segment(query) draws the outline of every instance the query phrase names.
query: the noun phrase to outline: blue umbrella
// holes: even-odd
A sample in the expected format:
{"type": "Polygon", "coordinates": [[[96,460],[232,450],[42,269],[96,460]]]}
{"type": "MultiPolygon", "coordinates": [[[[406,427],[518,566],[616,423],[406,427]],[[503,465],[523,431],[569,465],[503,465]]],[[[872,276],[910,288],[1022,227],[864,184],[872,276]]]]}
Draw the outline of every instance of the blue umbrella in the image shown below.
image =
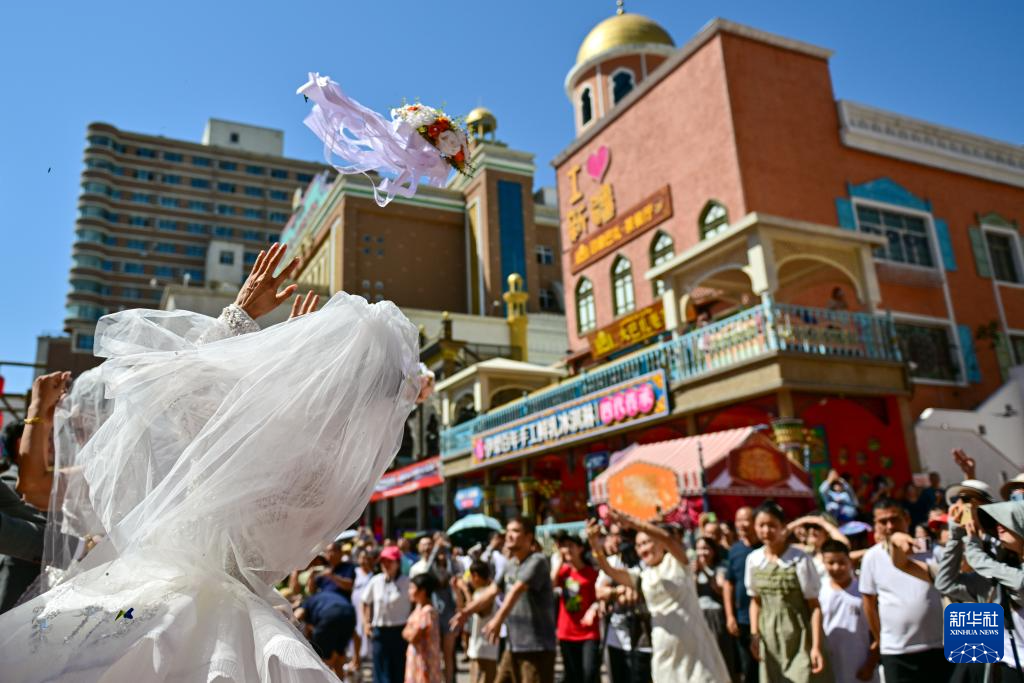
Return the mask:
{"type": "Polygon", "coordinates": [[[500,522],[492,517],[479,513],[475,513],[466,516],[460,519],[451,526],[447,531],[449,536],[468,531],[489,531],[503,532],[504,530],[500,522]]]}

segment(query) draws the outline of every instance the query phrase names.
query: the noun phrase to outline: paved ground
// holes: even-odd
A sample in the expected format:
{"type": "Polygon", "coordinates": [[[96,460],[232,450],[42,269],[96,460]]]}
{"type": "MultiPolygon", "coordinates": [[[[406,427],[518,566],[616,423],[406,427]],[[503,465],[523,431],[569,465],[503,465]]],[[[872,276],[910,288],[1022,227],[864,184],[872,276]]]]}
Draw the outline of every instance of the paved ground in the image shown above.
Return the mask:
{"type": "MultiPolygon", "coordinates": [[[[464,660],[461,654],[456,657],[458,670],[456,683],[469,683],[469,678],[468,661],[464,660]]],[[[372,672],[368,664],[364,666],[363,675],[363,683],[372,683],[372,672]]],[[[556,680],[561,680],[562,672],[560,658],[556,662],[556,680]]],[[[608,683],[609,678],[606,672],[602,670],[602,683],[608,683]]]]}

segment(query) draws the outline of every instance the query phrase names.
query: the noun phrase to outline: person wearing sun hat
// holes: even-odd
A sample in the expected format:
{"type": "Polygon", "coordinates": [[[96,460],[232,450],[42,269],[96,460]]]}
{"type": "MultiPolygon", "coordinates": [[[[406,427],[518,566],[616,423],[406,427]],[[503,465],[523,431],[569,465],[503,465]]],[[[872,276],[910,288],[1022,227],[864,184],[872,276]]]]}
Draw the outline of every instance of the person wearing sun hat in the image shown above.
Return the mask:
{"type": "Polygon", "coordinates": [[[1009,501],[1024,502],[1024,472],[1023,472],[1004,482],[1000,488],[1000,494],[1005,501],[1009,501]]]}
{"type": "Polygon", "coordinates": [[[946,492],[946,498],[947,504],[951,505],[958,501],[969,502],[977,504],[985,504],[994,502],[994,498],[992,494],[991,488],[986,482],[976,479],[966,479],[956,485],[950,486],[946,492]]]}
{"type": "Polygon", "coordinates": [[[1021,665],[1024,658],[1024,571],[1021,567],[1021,559],[1024,554],[1024,503],[1012,501],[982,505],[976,509],[976,518],[970,521],[969,528],[959,527],[958,522],[963,521],[967,506],[961,502],[950,507],[951,550],[940,564],[935,580],[936,588],[956,601],[971,602],[992,602],[1002,605],[1004,612],[1004,653],[1000,663],[983,665],[984,680],[1013,681],[1024,681],[1021,665]],[[999,541],[999,550],[991,552],[982,536],[982,531],[999,541]],[[973,571],[961,572],[961,558],[965,559],[973,571]]]}

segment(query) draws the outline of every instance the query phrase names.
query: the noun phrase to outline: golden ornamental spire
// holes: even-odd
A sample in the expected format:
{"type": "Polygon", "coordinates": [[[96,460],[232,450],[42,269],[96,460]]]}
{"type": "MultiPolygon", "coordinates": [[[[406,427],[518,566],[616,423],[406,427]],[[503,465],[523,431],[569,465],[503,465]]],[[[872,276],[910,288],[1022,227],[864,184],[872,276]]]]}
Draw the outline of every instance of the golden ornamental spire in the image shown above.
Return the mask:
{"type": "Polygon", "coordinates": [[[617,9],[616,12],[617,15],[621,15],[625,13],[624,6],[624,0],[616,0],[617,9]]]}

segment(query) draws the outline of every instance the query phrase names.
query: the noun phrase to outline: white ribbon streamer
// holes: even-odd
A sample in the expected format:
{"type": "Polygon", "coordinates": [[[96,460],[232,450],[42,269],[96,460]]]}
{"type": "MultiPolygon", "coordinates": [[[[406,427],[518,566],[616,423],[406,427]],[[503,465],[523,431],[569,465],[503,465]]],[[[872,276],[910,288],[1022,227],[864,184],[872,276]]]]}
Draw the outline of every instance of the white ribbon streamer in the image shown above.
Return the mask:
{"type": "Polygon", "coordinates": [[[443,187],[452,168],[438,150],[407,122],[400,120],[390,121],[343,93],[339,85],[326,76],[311,71],[308,82],[297,90],[315,103],[304,122],[324,143],[325,160],[342,174],[368,174],[371,170],[383,174],[392,174],[395,178],[384,178],[374,185],[375,201],[383,208],[396,196],[413,197],[421,181],[431,186],[443,187]]]}

